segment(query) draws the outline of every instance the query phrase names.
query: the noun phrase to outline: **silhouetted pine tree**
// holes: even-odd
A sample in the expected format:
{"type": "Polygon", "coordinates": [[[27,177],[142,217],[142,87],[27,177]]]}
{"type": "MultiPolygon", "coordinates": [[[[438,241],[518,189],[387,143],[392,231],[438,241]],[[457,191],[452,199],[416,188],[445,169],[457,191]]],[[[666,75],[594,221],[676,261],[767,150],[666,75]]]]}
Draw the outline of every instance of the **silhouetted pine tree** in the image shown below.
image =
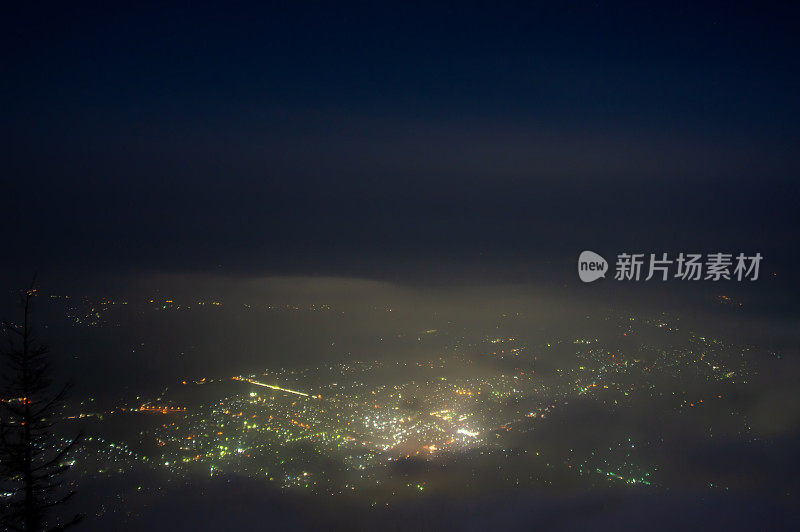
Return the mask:
{"type": "MultiPolygon", "coordinates": [[[[67,501],[75,492],[62,489],[62,475],[70,467],[66,462],[66,455],[81,438],[80,434],[66,443],[54,434],[53,427],[57,410],[62,406],[67,389],[66,385],[55,393],[51,392],[50,366],[47,347],[36,341],[32,330],[31,315],[32,300],[36,293],[33,283],[23,296],[24,313],[22,325],[3,323],[4,334],[8,337],[8,347],[2,351],[3,372],[2,407],[0,417],[0,450],[2,482],[2,523],[8,530],[38,531],[46,529],[46,517],[53,508],[67,501]]],[[[83,516],[77,515],[52,527],[51,530],[61,530],[79,522],[83,516]]]]}

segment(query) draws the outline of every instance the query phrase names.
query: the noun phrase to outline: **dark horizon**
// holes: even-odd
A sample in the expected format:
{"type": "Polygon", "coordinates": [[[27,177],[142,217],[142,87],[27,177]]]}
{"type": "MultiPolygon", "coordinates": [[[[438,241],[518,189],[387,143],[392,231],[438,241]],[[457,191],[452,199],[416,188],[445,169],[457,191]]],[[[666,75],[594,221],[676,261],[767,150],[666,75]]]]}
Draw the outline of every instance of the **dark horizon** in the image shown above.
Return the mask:
{"type": "Polygon", "coordinates": [[[10,225],[3,270],[20,276],[35,268],[47,275],[73,273],[193,272],[336,275],[423,281],[456,277],[531,281],[544,262],[569,264],[582,249],[655,252],[761,252],[787,278],[797,260],[797,246],[791,244],[797,217],[799,55],[794,10],[673,6],[668,9],[578,4],[565,10],[538,8],[520,12],[463,7],[458,9],[261,7],[246,10],[52,7],[45,12],[12,6],[4,23],[6,139],[2,148],[6,190],[0,205],[10,225]]]}

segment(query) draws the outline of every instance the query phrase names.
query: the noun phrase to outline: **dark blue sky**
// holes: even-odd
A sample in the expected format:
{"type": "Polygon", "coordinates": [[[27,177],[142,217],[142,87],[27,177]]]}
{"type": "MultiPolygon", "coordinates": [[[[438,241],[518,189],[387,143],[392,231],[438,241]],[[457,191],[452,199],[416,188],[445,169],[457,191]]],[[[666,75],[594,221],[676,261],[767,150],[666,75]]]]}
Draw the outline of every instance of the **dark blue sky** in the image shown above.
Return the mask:
{"type": "Polygon", "coordinates": [[[583,249],[643,251],[762,252],[787,273],[795,265],[800,131],[800,59],[796,9],[755,4],[751,7],[668,3],[661,8],[600,3],[537,7],[491,4],[432,8],[424,4],[325,6],[290,2],[265,6],[182,7],[80,8],[71,5],[6,7],[2,20],[3,195],[0,202],[7,230],[5,270],[54,272],[203,271],[340,274],[409,279],[463,273],[526,280],[532,271],[573,259],[583,249]]]}

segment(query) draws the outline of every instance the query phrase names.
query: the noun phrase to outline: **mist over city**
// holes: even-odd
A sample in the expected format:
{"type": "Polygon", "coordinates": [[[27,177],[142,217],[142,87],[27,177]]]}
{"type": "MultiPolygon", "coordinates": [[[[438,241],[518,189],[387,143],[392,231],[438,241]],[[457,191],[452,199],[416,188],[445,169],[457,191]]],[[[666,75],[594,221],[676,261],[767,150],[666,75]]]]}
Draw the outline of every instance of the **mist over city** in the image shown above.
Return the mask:
{"type": "Polygon", "coordinates": [[[798,524],[800,315],[797,263],[800,79],[796,8],[784,6],[678,5],[659,8],[621,3],[551,5],[267,5],[8,6],[3,17],[3,125],[1,210],[4,223],[1,289],[0,522],[6,530],[225,530],[284,528],[299,530],[586,530],[794,530],[798,524]]]}

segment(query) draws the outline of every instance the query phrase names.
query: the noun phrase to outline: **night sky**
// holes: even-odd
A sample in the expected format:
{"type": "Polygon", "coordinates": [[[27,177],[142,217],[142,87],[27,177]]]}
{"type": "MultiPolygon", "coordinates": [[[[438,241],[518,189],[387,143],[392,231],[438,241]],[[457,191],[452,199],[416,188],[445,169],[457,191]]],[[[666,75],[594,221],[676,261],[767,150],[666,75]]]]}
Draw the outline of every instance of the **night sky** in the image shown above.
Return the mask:
{"type": "Polygon", "coordinates": [[[3,189],[0,206],[5,224],[4,271],[23,277],[35,268],[52,279],[73,273],[182,272],[345,275],[392,280],[429,280],[477,277],[529,281],[548,270],[573,272],[575,256],[584,248],[608,252],[762,252],[774,272],[789,272],[797,258],[796,243],[800,125],[800,62],[796,8],[670,5],[668,9],[582,2],[567,7],[380,5],[327,6],[287,3],[256,7],[98,7],[6,5],[2,14],[3,189]]]}

